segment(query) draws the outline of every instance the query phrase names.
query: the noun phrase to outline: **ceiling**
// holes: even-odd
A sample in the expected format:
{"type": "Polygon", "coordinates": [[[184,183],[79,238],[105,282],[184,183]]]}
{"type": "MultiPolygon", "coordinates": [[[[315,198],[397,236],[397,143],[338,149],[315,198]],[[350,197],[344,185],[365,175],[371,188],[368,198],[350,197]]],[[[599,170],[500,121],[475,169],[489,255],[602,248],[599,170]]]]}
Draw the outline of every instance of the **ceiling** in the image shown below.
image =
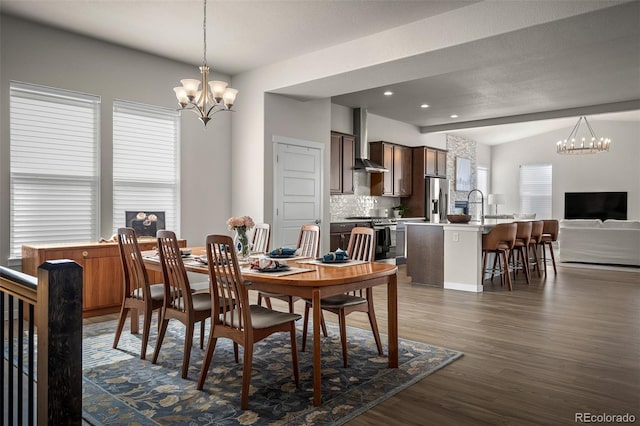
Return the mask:
{"type": "MultiPolygon", "coordinates": [[[[640,107],[640,1],[617,2],[596,11],[433,52],[425,61],[456,62],[456,66],[428,75],[429,67],[425,67],[425,78],[334,96],[332,102],[351,107],[367,108],[370,113],[413,124],[427,132],[444,130],[486,143],[498,143],[573,125],[574,119],[561,119],[556,117],[574,117],[586,112],[590,114],[623,110],[622,115],[608,115],[612,119],[638,120],[640,114],[623,112],[640,107]],[[462,66],[453,59],[462,57],[467,61],[462,66]],[[393,96],[383,96],[385,89],[393,92],[393,96]]],[[[217,71],[233,75],[262,66],[326,48],[471,5],[477,1],[350,0],[340,1],[249,1],[209,0],[207,7],[208,30],[207,45],[209,65],[217,71]]],[[[202,2],[189,0],[144,1],[84,0],[0,0],[0,11],[49,25],[195,65],[202,63],[202,2]]]]}

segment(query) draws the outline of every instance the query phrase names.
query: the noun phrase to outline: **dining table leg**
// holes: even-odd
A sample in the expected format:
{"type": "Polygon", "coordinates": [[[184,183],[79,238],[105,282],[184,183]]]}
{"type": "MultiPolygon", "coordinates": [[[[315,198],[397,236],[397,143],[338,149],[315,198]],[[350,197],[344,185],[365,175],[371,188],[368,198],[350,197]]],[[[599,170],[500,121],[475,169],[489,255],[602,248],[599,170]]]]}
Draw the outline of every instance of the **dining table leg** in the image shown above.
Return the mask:
{"type": "Polygon", "coordinates": [[[312,305],[313,327],[313,370],[314,406],[321,406],[321,349],[320,334],[321,312],[320,293],[319,289],[314,289],[312,295],[312,305]]]}
{"type": "Polygon", "coordinates": [[[398,346],[398,321],[397,298],[397,274],[395,273],[389,276],[389,281],[387,286],[388,294],[388,339],[389,361],[389,368],[398,368],[399,363],[398,346]]]}

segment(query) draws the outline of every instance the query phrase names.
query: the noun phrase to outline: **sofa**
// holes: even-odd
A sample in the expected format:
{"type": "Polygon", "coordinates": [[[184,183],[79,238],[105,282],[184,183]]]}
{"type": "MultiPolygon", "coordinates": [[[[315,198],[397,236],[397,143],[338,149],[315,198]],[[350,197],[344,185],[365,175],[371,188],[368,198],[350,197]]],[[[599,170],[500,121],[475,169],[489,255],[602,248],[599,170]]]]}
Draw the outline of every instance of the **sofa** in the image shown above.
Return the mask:
{"type": "Polygon", "coordinates": [[[640,220],[618,220],[608,219],[603,222],[599,219],[573,219],[571,220],[561,220],[558,239],[559,252],[558,257],[559,262],[573,262],[620,265],[640,266],[640,220]]]}

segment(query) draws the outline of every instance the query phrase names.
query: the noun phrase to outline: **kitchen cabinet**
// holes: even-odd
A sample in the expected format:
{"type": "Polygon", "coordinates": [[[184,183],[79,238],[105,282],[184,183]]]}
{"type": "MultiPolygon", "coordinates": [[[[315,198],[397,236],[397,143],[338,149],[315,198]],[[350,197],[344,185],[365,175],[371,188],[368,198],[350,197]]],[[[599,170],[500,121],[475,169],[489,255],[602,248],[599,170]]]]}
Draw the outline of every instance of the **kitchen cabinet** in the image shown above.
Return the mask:
{"type": "Polygon", "coordinates": [[[447,152],[442,150],[426,147],[424,147],[424,175],[434,177],[446,178],[447,156],[447,152]]]}
{"type": "MultiPolygon", "coordinates": [[[[38,267],[47,260],[68,259],[75,261],[83,268],[83,317],[90,317],[119,311],[122,302],[123,292],[123,274],[118,245],[115,241],[104,243],[83,243],[23,245],[22,250],[22,271],[28,275],[37,276],[38,267]]],[[[139,239],[140,250],[153,250],[157,244],[155,238],[139,239]]],[[[149,277],[150,283],[159,283],[163,282],[162,272],[149,271],[149,277]]],[[[179,240],[179,247],[186,247],[186,240],[179,240]]]]}
{"type": "Polygon", "coordinates": [[[412,152],[411,148],[404,146],[382,141],[370,142],[369,156],[371,160],[383,166],[390,171],[386,173],[376,173],[371,175],[371,195],[378,196],[410,196],[412,191],[412,152]]]}
{"type": "Polygon", "coordinates": [[[347,250],[348,244],[350,238],[351,230],[355,227],[364,227],[371,228],[371,222],[332,222],[330,225],[330,251],[334,251],[339,248],[343,250],[347,250]]]}
{"type": "Polygon", "coordinates": [[[355,136],[336,132],[331,132],[331,154],[330,177],[330,194],[353,194],[353,171],[355,156],[355,136]]]}

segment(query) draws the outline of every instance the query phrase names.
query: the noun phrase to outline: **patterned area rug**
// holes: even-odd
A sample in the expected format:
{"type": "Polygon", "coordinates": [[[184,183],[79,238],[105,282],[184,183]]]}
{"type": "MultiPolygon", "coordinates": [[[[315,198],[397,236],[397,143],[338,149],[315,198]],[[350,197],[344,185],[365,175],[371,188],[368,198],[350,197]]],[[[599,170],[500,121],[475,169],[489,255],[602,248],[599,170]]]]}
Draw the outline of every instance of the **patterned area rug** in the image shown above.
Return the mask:
{"type": "MultiPolygon", "coordinates": [[[[178,321],[171,321],[156,366],[150,363],[156,336],[154,323],[147,353],[148,360],[139,360],[141,335],[131,335],[126,325],[117,349],[112,349],[116,321],[108,321],[84,326],[83,367],[84,373],[83,410],[87,423],[108,425],[309,425],[340,425],[462,356],[461,352],[400,339],[399,369],[387,369],[388,357],[378,355],[371,332],[351,327],[347,328],[349,368],[343,369],[338,327],[327,322],[330,337],[322,338],[322,407],[312,407],[312,360],[310,351],[299,352],[300,388],[296,389],[293,379],[288,333],[275,334],[254,346],[254,359],[248,411],[239,408],[242,371],[242,348],[240,348],[240,364],[234,362],[233,347],[229,339],[219,339],[203,391],[197,391],[196,386],[204,351],[199,349],[199,328],[196,329],[187,380],[180,378],[184,328],[178,321]]],[[[298,330],[298,348],[301,344],[301,330],[298,330]]]]}

